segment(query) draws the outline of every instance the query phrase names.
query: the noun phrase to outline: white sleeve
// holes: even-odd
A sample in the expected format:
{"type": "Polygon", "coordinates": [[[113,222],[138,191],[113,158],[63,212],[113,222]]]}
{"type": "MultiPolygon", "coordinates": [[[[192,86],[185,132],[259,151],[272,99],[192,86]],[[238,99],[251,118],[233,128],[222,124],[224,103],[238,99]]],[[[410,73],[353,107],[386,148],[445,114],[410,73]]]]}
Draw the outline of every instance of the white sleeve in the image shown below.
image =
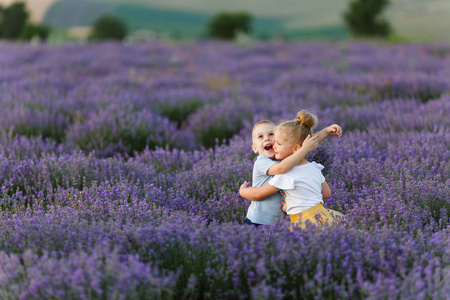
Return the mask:
{"type": "Polygon", "coordinates": [[[319,171],[320,175],[321,183],[325,182],[325,178],[322,173],[321,171],[324,169],[324,166],[321,164],[315,162],[311,162],[312,165],[317,168],[320,172],[319,171]]]}
{"type": "Polygon", "coordinates": [[[269,184],[280,189],[286,190],[290,189],[294,189],[295,187],[294,179],[290,176],[285,174],[278,174],[280,175],[275,175],[271,180],[270,178],[269,184]]]}
{"type": "Polygon", "coordinates": [[[313,161],[312,160],[311,164],[321,171],[325,168],[324,167],[322,164],[317,163],[313,161]]]}

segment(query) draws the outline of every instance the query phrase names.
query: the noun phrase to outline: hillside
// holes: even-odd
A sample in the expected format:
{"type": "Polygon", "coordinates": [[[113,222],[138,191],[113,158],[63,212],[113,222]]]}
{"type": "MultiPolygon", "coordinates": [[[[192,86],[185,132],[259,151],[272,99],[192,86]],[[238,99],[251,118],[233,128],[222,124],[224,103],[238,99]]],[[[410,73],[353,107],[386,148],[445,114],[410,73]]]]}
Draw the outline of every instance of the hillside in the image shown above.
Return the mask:
{"type": "MultiPolygon", "coordinates": [[[[163,7],[191,11],[209,13],[221,10],[242,10],[251,11],[255,16],[280,18],[285,29],[302,30],[315,30],[335,28],[342,28],[342,13],[347,7],[349,0],[316,0],[312,1],[306,0],[279,0],[275,1],[265,0],[230,0],[226,1],[218,0],[192,0],[188,1],[180,0],[133,0],[142,3],[149,3],[163,7]]],[[[430,0],[426,1],[416,0],[391,0],[391,4],[386,11],[387,17],[399,34],[415,39],[425,39],[450,42],[450,4],[449,0],[430,0]]]]}
{"type": "MultiPolygon", "coordinates": [[[[169,32],[177,35],[190,37],[203,35],[208,21],[215,15],[211,12],[201,12],[164,7],[136,2],[114,1],[111,2],[86,0],[67,0],[54,3],[47,12],[42,22],[48,23],[57,28],[68,28],[78,26],[90,26],[100,15],[108,13],[115,15],[126,21],[131,31],[142,29],[164,32],[169,32]]],[[[285,29],[281,18],[272,17],[256,16],[254,23],[254,31],[258,34],[286,34],[291,31],[285,29]]]]}
{"type": "MultiPolygon", "coordinates": [[[[228,10],[242,10],[251,12],[255,17],[255,30],[257,34],[274,33],[286,35],[309,36],[342,38],[347,36],[345,28],[342,22],[342,13],[346,8],[348,0],[317,0],[313,1],[301,0],[280,0],[276,1],[262,0],[248,0],[244,1],[232,0],[227,1],[219,0],[93,0],[24,0],[27,4],[33,20],[45,22],[57,28],[68,28],[74,26],[89,26],[100,15],[107,12],[112,13],[126,20],[131,30],[142,29],[149,29],[159,31],[168,31],[188,36],[195,35],[201,35],[209,18],[219,11],[228,10]]],[[[392,0],[386,14],[398,34],[416,40],[421,40],[450,42],[450,18],[450,0],[431,0],[427,1],[411,0],[392,0]]],[[[0,4],[10,4],[15,0],[0,0],[0,4]]]]}

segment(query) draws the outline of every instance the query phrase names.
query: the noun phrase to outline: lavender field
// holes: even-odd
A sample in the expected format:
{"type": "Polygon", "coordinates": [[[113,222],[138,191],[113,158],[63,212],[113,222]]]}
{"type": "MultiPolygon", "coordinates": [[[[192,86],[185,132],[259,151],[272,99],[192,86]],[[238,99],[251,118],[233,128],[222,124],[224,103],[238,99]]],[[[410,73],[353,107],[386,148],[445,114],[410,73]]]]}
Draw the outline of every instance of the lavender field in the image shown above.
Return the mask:
{"type": "Polygon", "coordinates": [[[450,299],[450,45],[379,45],[363,43],[321,44],[266,43],[243,47],[225,43],[200,42],[188,45],[148,44],[124,45],[119,44],[75,45],[57,47],[0,43],[0,299],[450,299]],[[344,133],[341,138],[331,137],[310,157],[326,165],[325,174],[333,194],[325,205],[346,214],[346,221],[326,229],[310,228],[291,232],[287,221],[270,228],[255,228],[242,225],[250,201],[240,198],[238,191],[244,180],[250,180],[255,155],[251,150],[251,124],[261,119],[280,120],[293,118],[301,108],[318,114],[320,129],[333,123],[341,124],[344,133]]]}

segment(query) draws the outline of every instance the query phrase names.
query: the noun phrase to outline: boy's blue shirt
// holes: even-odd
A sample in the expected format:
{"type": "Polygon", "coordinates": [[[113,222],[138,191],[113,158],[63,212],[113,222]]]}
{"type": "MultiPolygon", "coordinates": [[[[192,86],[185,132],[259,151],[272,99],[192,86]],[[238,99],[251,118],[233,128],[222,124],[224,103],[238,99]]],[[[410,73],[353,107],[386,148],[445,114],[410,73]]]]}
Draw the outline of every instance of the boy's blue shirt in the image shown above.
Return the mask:
{"type": "MultiPolygon", "coordinates": [[[[260,201],[253,201],[252,200],[247,212],[247,218],[251,220],[254,223],[268,225],[273,225],[278,223],[280,219],[285,215],[281,208],[281,194],[276,193],[260,201]]],[[[273,176],[267,174],[268,169],[274,164],[278,162],[271,159],[263,155],[259,155],[254,164],[252,178],[252,186],[256,187],[260,187],[266,184],[273,176]]]]}

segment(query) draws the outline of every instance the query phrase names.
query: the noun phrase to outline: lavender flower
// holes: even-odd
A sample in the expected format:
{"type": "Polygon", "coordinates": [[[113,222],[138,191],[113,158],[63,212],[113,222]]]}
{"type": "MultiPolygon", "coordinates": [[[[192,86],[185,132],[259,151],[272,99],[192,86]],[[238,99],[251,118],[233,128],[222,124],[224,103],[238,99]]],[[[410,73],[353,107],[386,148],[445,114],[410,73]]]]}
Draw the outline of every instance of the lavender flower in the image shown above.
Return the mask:
{"type": "Polygon", "coordinates": [[[16,44],[8,42],[0,44],[0,244],[0,298],[5,299],[331,299],[450,299],[450,264],[449,133],[450,48],[446,45],[388,45],[350,42],[341,44],[266,42],[244,47],[207,41],[181,45],[154,43],[123,45],[112,43],[60,46],[16,44]],[[290,231],[287,219],[274,226],[255,228],[241,225],[249,203],[238,195],[240,183],[250,180],[255,155],[251,149],[251,130],[254,123],[262,119],[277,121],[293,118],[300,109],[314,111],[320,119],[319,129],[334,123],[340,124],[345,132],[341,138],[331,136],[309,158],[325,165],[325,175],[332,191],[332,197],[325,200],[325,206],[343,212],[347,217],[334,226],[290,231]]]}

